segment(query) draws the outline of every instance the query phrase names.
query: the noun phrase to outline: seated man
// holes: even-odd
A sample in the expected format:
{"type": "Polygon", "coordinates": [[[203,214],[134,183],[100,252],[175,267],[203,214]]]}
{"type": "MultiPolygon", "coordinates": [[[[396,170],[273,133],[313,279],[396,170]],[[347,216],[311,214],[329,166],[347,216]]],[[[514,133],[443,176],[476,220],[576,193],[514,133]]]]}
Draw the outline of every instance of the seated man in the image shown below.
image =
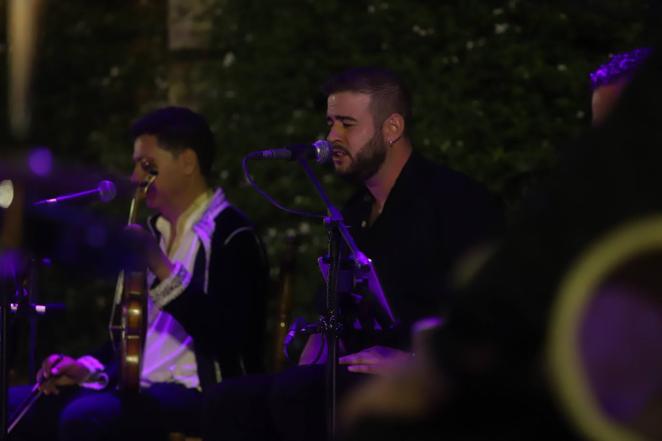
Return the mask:
{"type": "MultiPolygon", "coordinates": [[[[484,189],[463,175],[427,160],[413,150],[409,128],[411,121],[410,98],[401,80],[389,71],[381,69],[352,69],[332,78],[324,88],[327,99],[328,140],[333,143],[333,163],[337,173],[355,182],[360,187],[344,208],[345,221],[359,248],[372,259],[398,323],[394,328],[380,333],[355,332],[352,326],[346,326],[341,339],[345,354],[339,361],[347,369],[340,372],[339,387],[341,392],[364,377],[353,373],[378,373],[389,360],[410,357],[409,328],[417,319],[440,312],[449,302],[444,288],[456,259],[469,249],[497,232],[501,222],[499,210],[484,189]]],[[[288,440],[324,439],[324,379],[322,366],[300,366],[271,377],[248,377],[221,385],[213,390],[206,410],[205,429],[208,440],[273,439],[274,434],[288,440]]],[[[300,364],[323,362],[324,356],[317,356],[323,344],[321,336],[312,336],[304,351],[300,364]]]]}
{"type": "MultiPolygon", "coordinates": [[[[164,440],[168,432],[198,433],[202,390],[225,378],[261,370],[265,294],[268,284],[268,269],[262,245],[251,224],[242,213],[229,202],[220,188],[211,188],[210,182],[215,139],[204,117],[185,108],[170,107],[157,110],[141,118],[131,127],[134,141],[132,182],[141,183],[151,172],[157,175],[145,196],[147,206],[158,213],[148,221],[152,235],[137,225],[129,226],[131,237],[143,245],[149,272],[148,323],[140,382],[142,387],[140,394],[130,397],[117,394],[112,359],[87,355],[77,358],[54,354],[44,361],[38,377],[50,380],[43,387],[44,393],[51,396],[42,399],[17,429],[18,439],[55,439],[66,440],[147,439],[164,440]]],[[[20,390],[14,389],[12,393],[14,403],[19,402],[20,390]]]]}
{"type": "Polygon", "coordinates": [[[549,182],[530,195],[547,203],[527,206],[497,251],[459,295],[445,329],[434,334],[426,346],[427,358],[416,357],[415,365],[365,387],[352,396],[345,411],[352,426],[347,440],[439,440],[494,439],[525,440],[622,439],[634,429],[637,438],[659,439],[662,432],[659,402],[659,350],[661,316],[659,306],[659,251],[652,235],[646,233],[648,247],[633,248],[632,226],[660,212],[660,174],[655,165],[660,163],[660,116],[656,110],[662,90],[659,85],[662,58],[649,49],[639,49],[615,55],[591,74],[593,129],[570,146],[549,182]],[[432,397],[427,393],[436,382],[442,392],[432,397]],[[628,240],[614,244],[616,233],[623,238],[626,231],[628,240]],[[566,357],[560,346],[576,355],[566,357]]]}

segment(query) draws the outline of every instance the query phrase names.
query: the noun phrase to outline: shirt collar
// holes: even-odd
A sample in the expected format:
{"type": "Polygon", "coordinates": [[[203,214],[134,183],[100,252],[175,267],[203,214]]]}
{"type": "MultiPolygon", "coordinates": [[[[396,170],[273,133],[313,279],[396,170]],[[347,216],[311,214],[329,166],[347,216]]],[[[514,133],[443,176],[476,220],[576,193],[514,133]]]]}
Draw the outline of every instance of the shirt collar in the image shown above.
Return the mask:
{"type": "MultiPolygon", "coordinates": [[[[379,217],[383,216],[385,212],[390,211],[390,207],[394,205],[397,206],[400,204],[401,194],[410,194],[407,189],[412,186],[418,185],[418,173],[420,172],[421,156],[413,151],[401,170],[391,189],[378,218],[375,222],[378,222],[379,217]]],[[[354,218],[358,216],[361,228],[367,228],[372,205],[374,201],[374,197],[366,187],[362,186],[358,193],[351,199],[358,202],[354,204],[350,202],[350,206],[356,207],[351,210],[350,216],[354,218]]]]}
{"type": "MultiPolygon", "coordinates": [[[[185,232],[194,230],[194,226],[200,221],[205,221],[205,214],[213,208],[226,202],[223,191],[220,188],[215,191],[209,190],[199,195],[191,204],[180,216],[177,222],[176,229],[176,236],[178,241],[183,237],[185,232]]],[[[172,226],[170,222],[162,216],[158,216],[155,226],[167,244],[172,234],[172,226]]],[[[171,250],[177,250],[177,244],[173,244],[171,250]]]]}

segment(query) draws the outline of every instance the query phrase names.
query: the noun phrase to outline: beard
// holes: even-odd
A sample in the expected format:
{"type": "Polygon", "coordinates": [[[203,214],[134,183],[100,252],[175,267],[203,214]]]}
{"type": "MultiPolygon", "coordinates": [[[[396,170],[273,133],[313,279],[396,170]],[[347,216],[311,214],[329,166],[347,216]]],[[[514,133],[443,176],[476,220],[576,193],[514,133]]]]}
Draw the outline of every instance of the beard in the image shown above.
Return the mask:
{"type": "MultiPolygon", "coordinates": [[[[352,161],[350,165],[346,170],[336,172],[341,176],[351,181],[355,182],[362,183],[374,176],[378,172],[386,157],[387,146],[382,137],[380,132],[376,132],[373,136],[356,154],[353,158],[349,157],[352,161]]],[[[343,149],[348,156],[347,150],[343,149]]]]}

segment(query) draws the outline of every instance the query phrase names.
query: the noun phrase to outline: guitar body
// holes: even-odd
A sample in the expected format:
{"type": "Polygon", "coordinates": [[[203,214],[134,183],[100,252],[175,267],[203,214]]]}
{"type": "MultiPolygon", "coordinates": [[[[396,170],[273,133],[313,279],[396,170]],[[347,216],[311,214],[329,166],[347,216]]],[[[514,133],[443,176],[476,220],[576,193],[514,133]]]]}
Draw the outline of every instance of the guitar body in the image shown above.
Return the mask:
{"type": "Polygon", "coordinates": [[[146,274],[141,271],[132,271],[124,273],[124,285],[122,305],[121,324],[120,371],[120,380],[119,387],[122,392],[136,393],[140,391],[140,380],[147,323],[147,297],[146,274]]]}

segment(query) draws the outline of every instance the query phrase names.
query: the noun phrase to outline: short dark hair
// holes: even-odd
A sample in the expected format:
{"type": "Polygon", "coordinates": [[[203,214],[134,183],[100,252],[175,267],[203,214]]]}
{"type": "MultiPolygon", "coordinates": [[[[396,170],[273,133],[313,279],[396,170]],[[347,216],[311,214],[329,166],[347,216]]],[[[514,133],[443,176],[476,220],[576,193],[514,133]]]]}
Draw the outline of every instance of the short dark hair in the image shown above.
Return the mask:
{"type": "Polygon", "coordinates": [[[187,108],[171,106],[158,109],[141,117],[131,127],[130,132],[133,141],[141,135],[152,135],[156,137],[158,142],[161,147],[176,154],[187,148],[192,149],[196,154],[201,172],[205,179],[209,179],[211,175],[211,169],[214,157],[215,143],[214,136],[205,118],[201,115],[187,108]]]}
{"type": "Polygon", "coordinates": [[[607,62],[597,68],[594,72],[590,73],[591,87],[594,92],[597,88],[607,85],[613,84],[624,78],[630,78],[640,66],[650,55],[652,49],[646,48],[639,48],[630,51],[613,55],[607,62]]]}
{"type": "Polygon", "coordinates": [[[371,67],[362,67],[347,70],[329,79],[322,87],[322,91],[326,97],[334,93],[346,91],[371,95],[371,110],[376,126],[380,126],[390,114],[397,113],[402,115],[405,121],[405,132],[410,127],[412,115],[411,95],[401,79],[393,72],[387,69],[371,67]]]}

